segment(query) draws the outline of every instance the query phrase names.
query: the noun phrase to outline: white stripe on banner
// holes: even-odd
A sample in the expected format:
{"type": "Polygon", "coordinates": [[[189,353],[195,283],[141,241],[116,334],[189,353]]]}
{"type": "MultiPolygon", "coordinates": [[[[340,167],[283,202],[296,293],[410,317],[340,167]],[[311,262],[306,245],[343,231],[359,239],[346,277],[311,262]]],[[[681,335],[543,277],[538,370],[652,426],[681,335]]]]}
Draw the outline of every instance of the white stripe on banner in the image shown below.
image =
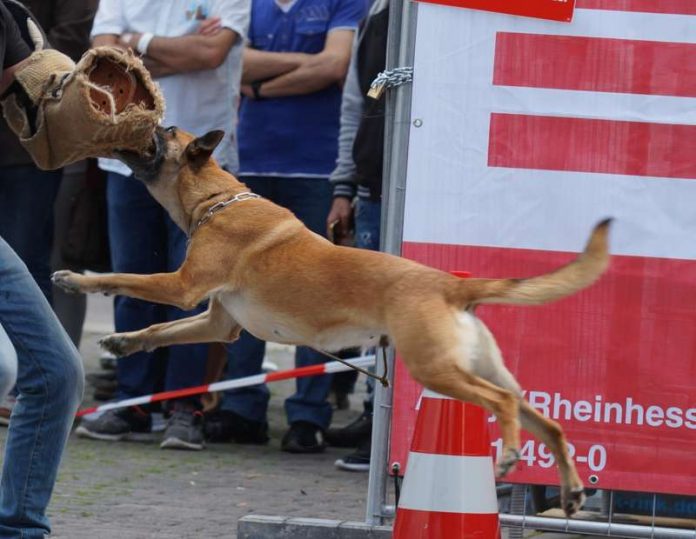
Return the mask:
{"type": "Polygon", "coordinates": [[[493,463],[491,457],[435,455],[410,452],[408,459],[408,470],[405,477],[399,504],[399,508],[428,511],[475,514],[498,513],[493,463]]]}
{"type": "Polygon", "coordinates": [[[412,118],[423,120],[419,127],[411,127],[403,241],[577,252],[581,250],[592,226],[603,217],[616,217],[610,246],[613,254],[696,260],[696,201],[696,180],[632,175],[488,167],[490,114],[510,112],[541,116],[572,116],[610,120],[626,120],[662,124],[696,125],[696,102],[694,98],[493,86],[496,31],[693,43],[696,39],[693,16],[578,9],[572,25],[428,4],[420,4],[416,50],[412,118]]]}
{"type": "MultiPolygon", "coordinates": [[[[645,95],[616,93],[503,86],[494,86],[490,89],[494,111],[504,113],[515,113],[567,117],[604,119],[609,120],[692,125],[696,125],[696,98],[663,96],[654,95],[647,99],[645,95]]],[[[489,129],[488,116],[481,117],[479,128],[489,129]]]]}
{"type": "MultiPolygon", "coordinates": [[[[696,180],[673,180],[617,175],[551,171],[480,168],[481,173],[475,182],[470,175],[467,180],[476,184],[474,189],[454,197],[448,187],[464,181],[457,164],[439,163],[435,168],[440,172],[428,182],[410,182],[408,214],[404,229],[404,241],[579,252],[583,247],[592,226],[605,217],[616,217],[611,239],[612,254],[696,260],[696,210],[696,180]],[[524,203],[515,202],[521,191],[511,188],[511,183],[523,185],[524,203]]],[[[428,161],[419,161],[413,175],[428,161]]]]}

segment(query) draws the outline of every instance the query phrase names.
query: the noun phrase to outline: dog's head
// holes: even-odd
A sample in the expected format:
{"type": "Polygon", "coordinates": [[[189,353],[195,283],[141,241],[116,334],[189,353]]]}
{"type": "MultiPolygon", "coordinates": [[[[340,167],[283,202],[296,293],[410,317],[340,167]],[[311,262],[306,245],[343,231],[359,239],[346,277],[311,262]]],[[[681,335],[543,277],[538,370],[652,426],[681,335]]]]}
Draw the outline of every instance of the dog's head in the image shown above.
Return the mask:
{"type": "Polygon", "coordinates": [[[131,168],[135,177],[148,184],[157,182],[186,173],[197,174],[202,166],[209,161],[213,152],[224,136],[224,132],[219,130],[211,131],[200,137],[195,136],[174,126],[166,128],[156,127],[151,148],[147,153],[141,154],[129,151],[116,151],[115,156],[131,168]]]}
{"type": "Polygon", "coordinates": [[[144,182],[153,197],[167,209],[177,224],[186,230],[192,209],[201,197],[205,197],[210,187],[202,176],[203,168],[209,165],[218,168],[211,155],[224,136],[224,132],[219,130],[211,131],[200,137],[195,136],[174,126],[166,128],[157,127],[154,134],[152,146],[146,154],[124,151],[115,152],[116,157],[130,167],[135,177],[144,182]]]}

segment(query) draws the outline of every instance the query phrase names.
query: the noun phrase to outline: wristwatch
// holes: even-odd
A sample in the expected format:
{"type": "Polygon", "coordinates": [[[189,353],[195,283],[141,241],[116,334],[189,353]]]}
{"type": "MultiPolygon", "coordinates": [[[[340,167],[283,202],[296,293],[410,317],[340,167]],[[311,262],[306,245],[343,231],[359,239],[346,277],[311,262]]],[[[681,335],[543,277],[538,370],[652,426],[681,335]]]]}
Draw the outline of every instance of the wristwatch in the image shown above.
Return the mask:
{"type": "Polygon", "coordinates": [[[251,88],[253,93],[254,99],[259,100],[264,99],[260,94],[261,84],[262,86],[262,81],[255,81],[251,83],[251,88]]]}

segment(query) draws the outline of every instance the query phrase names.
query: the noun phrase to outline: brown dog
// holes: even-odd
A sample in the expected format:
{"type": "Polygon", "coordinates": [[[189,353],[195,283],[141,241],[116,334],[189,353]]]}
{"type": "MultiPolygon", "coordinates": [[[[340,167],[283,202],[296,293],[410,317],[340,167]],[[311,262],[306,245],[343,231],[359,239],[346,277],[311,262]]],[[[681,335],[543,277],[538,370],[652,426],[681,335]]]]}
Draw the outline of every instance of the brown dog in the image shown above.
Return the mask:
{"type": "Polygon", "coordinates": [[[190,318],[157,325],[138,331],[111,335],[100,341],[103,347],[120,356],[175,344],[235,341],[243,327],[260,339],[333,351],[349,347],[377,345],[385,336],[393,343],[413,377],[425,387],[451,397],[480,405],[497,416],[505,446],[496,472],[502,478],[518,461],[520,423],[549,447],[558,463],[562,487],[562,505],[568,516],[578,511],[584,500],[583,487],[569,454],[561,427],[532,408],[522,397],[520,387],[506,367],[492,334],[474,314],[474,307],[483,303],[540,304],[568,296],[592,284],[607,267],[609,259],[607,242],[609,219],[596,226],[583,253],[571,263],[546,275],[525,279],[465,279],[388,254],[337,246],[308,230],[291,212],[259,197],[251,198],[245,185],[221,169],[210,155],[224,134],[216,130],[198,138],[175,128],[157,130],[154,155],[146,158],[127,153],[120,155],[191,239],[186,258],[177,272],[151,275],[113,274],[86,276],[62,270],[53,275],[54,282],[68,291],[119,294],[190,310],[207,298],[210,308],[204,313],[190,318]],[[233,201],[217,213],[210,209],[225,201],[233,201]]]}

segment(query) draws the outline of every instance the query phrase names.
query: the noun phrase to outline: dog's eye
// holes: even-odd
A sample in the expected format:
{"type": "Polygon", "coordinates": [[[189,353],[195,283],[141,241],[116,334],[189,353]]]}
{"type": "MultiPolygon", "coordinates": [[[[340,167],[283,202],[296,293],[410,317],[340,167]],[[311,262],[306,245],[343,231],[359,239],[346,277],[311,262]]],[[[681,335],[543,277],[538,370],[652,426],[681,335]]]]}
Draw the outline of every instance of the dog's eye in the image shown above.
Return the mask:
{"type": "Polygon", "coordinates": [[[176,126],[171,126],[166,129],[166,131],[169,133],[173,135],[176,134],[176,126]]]}

